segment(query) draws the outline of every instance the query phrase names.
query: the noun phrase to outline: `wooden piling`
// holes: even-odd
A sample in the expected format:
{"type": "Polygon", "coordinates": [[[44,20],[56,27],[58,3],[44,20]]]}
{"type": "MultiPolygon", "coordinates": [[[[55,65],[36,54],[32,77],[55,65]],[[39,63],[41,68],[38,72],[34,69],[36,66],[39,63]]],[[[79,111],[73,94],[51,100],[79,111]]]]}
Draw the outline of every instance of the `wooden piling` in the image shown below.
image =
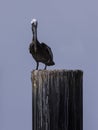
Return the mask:
{"type": "Polygon", "coordinates": [[[83,72],[80,70],[34,70],[32,73],[31,79],[32,81],[32,130],[83,130],[83,82],[83,72]]]}

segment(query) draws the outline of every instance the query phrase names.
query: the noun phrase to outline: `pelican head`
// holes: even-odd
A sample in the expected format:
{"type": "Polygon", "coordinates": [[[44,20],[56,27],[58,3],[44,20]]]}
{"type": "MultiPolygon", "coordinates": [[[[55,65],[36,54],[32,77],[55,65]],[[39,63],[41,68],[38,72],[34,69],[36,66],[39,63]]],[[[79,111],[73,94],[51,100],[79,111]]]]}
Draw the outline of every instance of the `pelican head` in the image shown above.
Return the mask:
{"type": "Polygon", "coordinates": [[[31,21],[31,25],[37,27],[38,23],[36,19],[32,19],[31,21]]]}

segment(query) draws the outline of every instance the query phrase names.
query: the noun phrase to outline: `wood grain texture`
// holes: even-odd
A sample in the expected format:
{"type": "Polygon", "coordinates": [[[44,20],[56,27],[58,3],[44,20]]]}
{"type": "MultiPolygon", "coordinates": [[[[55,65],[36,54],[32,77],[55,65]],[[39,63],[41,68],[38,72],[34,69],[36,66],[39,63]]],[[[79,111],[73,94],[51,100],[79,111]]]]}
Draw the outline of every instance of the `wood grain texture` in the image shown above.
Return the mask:
{"type": "Polygon", "coordinates": [[[31,77],[32,83],[32,130],[83,130],[83,72],[80,70],[34,70],[32,73],[31,77]]]}

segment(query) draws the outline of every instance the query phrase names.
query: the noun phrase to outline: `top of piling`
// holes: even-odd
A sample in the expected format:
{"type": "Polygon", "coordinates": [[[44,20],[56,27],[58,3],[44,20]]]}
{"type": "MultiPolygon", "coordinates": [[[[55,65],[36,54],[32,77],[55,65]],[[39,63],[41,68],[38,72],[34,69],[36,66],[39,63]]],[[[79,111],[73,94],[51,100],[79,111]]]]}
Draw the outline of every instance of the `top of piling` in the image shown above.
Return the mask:
{"type": "Polygon", "coordinates": [[[59,72],[72,73],[79,73],[83,74],[83,71],[78,69],[74,70],[59,69],[49,70],[43,70],[39,69],[41,70],[32,70],[31,74],[32,73],[45,72],[43,73],[47,72],[45,73],[49,72],[48,73],[52,72],[57,73],[55,72],[59,72]]]}
{"type": "Polygon", "coordinates": [[[75,74],[76,75],[80,77],[84,76],[83,75],[83,71],[81,70],[76,69],[78,70],[72,70],[60,69],[56,69],[54,70],[33,70],[31,73],[31,77],[36,76],[40,75],[38,74],[44,75],[48,75],[46,74],[51,75],[56,75],[60,74],[61,75],[65,75],[69,77],[72,76],[72,78],[75,74]]]}

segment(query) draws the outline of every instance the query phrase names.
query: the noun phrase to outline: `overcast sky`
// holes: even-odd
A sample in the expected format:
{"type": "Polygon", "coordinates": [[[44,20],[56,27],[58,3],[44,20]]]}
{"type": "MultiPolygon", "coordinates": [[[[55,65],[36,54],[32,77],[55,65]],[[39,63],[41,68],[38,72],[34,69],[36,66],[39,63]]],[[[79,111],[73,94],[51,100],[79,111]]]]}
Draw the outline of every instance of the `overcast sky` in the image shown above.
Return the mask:
{"type": "MultiPolygon", "coordinates": [[[[98,96],[98,0],[81,0],[81,2],[78,0],[48,0],[50,1],[44,0],[39,1],[37,0],[31,0],[27,1],[21,0],[1,0],[0,3],[0,130],[31,130],[32,125],[31,104],[31,97],[32,99],[31,90],[31,79],[30,81],[31,72],[35,67],[35,62],[32,58],[28,51],[29,44],[32,39],[32,35],[30,22],[32,18],[37,18],[39,23],[38,28],[38,35],[39,41],[47,43],[52,48],[56,65],[48,68],[49,69],[80,69],[84,71],[84,84],[83,88],[84,92],[84,130],[98,130],[98,100],[97,102],[98,96]]],[[[41,63],[40,68],[44,67],[41,63]]]]}

